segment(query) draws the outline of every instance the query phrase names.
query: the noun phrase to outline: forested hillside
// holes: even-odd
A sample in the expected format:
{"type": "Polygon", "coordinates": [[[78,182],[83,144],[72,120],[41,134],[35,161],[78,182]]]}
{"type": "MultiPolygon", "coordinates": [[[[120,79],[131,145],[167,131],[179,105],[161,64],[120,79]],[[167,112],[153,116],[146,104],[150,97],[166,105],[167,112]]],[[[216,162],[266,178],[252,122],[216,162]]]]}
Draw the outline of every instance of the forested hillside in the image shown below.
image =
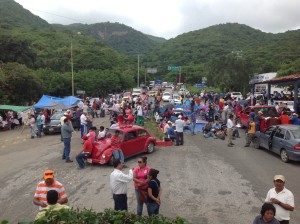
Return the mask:
{"type": "Polygon", "coordinates": [[[119,91],[133,86],[135,82],[134,77],[136,66],[136,62],[104,44],[85,35],[73,32],[68,29],[58,31],[53,27],[38,17],[34,16],[17,3],[11,0],[1,0],[0,9],[0,62],[0,88],[2,92],[0,99],[3,103],[25,103],[30,100],[36,100],[43,94],[63,96],[71,94],[71,45],[72,47],[75,87],[75,90],[85,90],[88,95],[93,95],[106,94],[112,91],[119,91]],[[15,87],[14,76],[21,80],[31,80],[30,87],[26,85],[15,87]],[[30,95],[25,93],[30,91],[30,95]],[[1,19],[3,15],[5,20],[1,19]]]}
{"type": "Polygon", "coordinates": [[[134,55],[143,54],[154,48],[158,46],[162,43],[166,41],[165,39],[146,35],[127,26],[119,23],[113,23],[108,22],[104,23],[98,23],[89,25],[85,24],[73,24],[66,26],[59,25],[55,25],[56,28],[59,29],[63,26],[63,29],[69,29],[75,32],[80,32],[95,39],[104,43],[118,51],[126,55],[134,55]]]}
{"type": "Polygon", "coordinates": [[[145,68],[158,68],[158,73],[151,76],[151,79],[163,79],[175,82],[176,72],[167,72],[167,66],[181,66],[182,73],[186,73],[187,82],[192,84],[201,82],[202,77],[206,77],[209,86],[217,87],[224,91],[241,91],[245,93],[249,90],[249,79],[254,73],[276,72],[280,75],[287,75],[300,71],[300,30],[290,31],[278,34],[266,33],[241,24],[231,23],[217,25],[183,34],[169,40],[144,34],[125,25],[117,23],[99,23],[90,25],[74,24],[68,26],[58,25],[51,25],[34,15],[12,0],[0,0],[0,99],[2,103],[25,103],[30,100],[36,100],[43,94],[62,96],[71,95],[71,47],[73,61],[75,85],[75,90],[85,90],[88,95],[104,95],[110,92],[133,87],[136,83],[137,65],[137,54],[140,54],[140,73],[145,75],[145,68]],[[21,89],[16,83],[24,83],[21,89]],[[31,80],[27,86],[26,80],[31,80]]]}
{"type": "MultiPolygon", "coordinates": [[[[182,66],[182,72],[187,74],[187,78],[189,82],[201,82],[201,77],[208,77],[208,84],[212,86],[217,86],[224,90],[232,90],[247,91],[249,77],[255,73],[259,73],[277,71],[281,74],[285,74],[295,72],[300,70],[300,30],[293,31],[277,34],[265,33],[259,30],[254,29],[248,26],[234,23],[227,23],[213,26],[203,29],[183,34],[166,42],[159,47],[148,54],[143,62],[151,66],[157,65],[162,73],[167,73],[166,68],[171,65],[182,66]]],[[[175,74],[171,72],[168,75],[169,79],[174,81],[175,74]]]]}

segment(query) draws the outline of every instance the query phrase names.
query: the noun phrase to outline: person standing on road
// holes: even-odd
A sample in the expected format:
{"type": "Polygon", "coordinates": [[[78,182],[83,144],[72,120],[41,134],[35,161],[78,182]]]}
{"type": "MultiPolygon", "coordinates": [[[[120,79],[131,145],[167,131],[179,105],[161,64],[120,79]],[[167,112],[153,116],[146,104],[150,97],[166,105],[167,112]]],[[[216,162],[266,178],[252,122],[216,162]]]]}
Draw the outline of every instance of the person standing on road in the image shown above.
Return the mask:
{"type": "Polygon", "coordinates": [[[76,156],[76,160],[78,164],[79,168],[79,169],[83,169],[85,166],[84,158],[85,159],[91,157],[92,153],[93,146],[92,141],[87,135],[84,135],[82,138],[84,142],[83,146],[83,150],[76,156]]]}
{"type": "Polygon", "coordinates": [[[274,178],[274,185],[275,187],[269,190],[266,197],[265,202],[269,202],[273,204],[276,209],[276,213],[275,217],[278,221],[279,219],[280,224],[289,224],[290,216],[290,211],[294,211],[294,196],[292,192],[285,188],[285,177],[282,175],[275,175],[274,178]]]}
{"type": "Polygon", "coordinates": [[[143,110],[141,102],[139,102],[137,108],[137,125],[140,126],[144,126],[144,121],[143,110]]]}
{"type": "Polygon", "coordinates": [[[110,178],[110,186],[113,194],[114,204],[114,209],[117,210],[128,210],[127,199],[127,183],[129,183],[133,178],[133,173],[132,169],[129,169],[129,174],[127,175],[122,172],[123,166],[123,165],[120,160],[121,159],[114,159],[113,163],[114,167],[114,171],[111,173],[110,178]]]}
{"type": "Polygon", "coordinates": [[[227,130],[228,142],[227,146],[230,147],[231,147],[235,144],[232,142],[233,134],[233,128],[235,127],[233,123],[234,115],[232,114],[230,114],[228,119],[227,120],[227,130]]]}
{"type": "Polygon", "coordinates": [[[36,123],[38,131],[37,132],[37,138],[41,138],[42,129],[43,127],[42,121],[42,117],[43,115],[44,117],[43,112],[40,112],[36,119],[37,122],[36,123]]]}
{"type": "Polygon", "coordinates": [[[121,162],[124,166],[124,155],[122,150],[120,146],[121,141],[120,136],[119,137],[120,132],[121,131],[117,130],[114,132],[116,133],[111,136],[111,147],[113,150],[113,155],[114,159],[120,159],[121,162]]]}
{"type": "Polygon", "coordinates": [[[35,136],[35,127],[34,129],[36,121],[34,115],[32,114],[31,113],[29,121],[29,125],[31,133],[31,138],[32,140],[35,136]]]}
{"type": "Polygon", "coordinates": [[[44,181],[39,182],[36,189],[34,196],[33,201],[34,204],[39,206],[39,210],[43,210],[44,208],[48,206],[47,199],[47,192],[50,190],[54,190],[58,192],[58,199],[57,203],[62,204],[60,205],[65,204],[68,202],[68,198],[65,192],[65,189],[63,185],[55,179],[54,178],[54,171],[52,170],[46,170],[44,173],[44,181]]]}
{"type": "Polygon", "coordinates": [[[70,126],[70,121],[67,117],[66,119],[65,117],[64,124],[61,128],[61,131],[64,145],[64,149],[62,158],[63,160],[65,159],[67,163],[72,162],[74,162],[70,159],[71,143],[71,139],[73,130],[74,131],[71,125],[70,126]]]}
{"type": "Polygon", "coordinates": [[[179,146],[179,144],[182,145],[184,144],[183,131],[185,122],[181,119],[182,117],[183,116],[179,115],[177,120],[175,121],[176,129],[176,146],[179,146]]]}
{"type": "Polygon", "coordinates": [[[192,135],[195,135],[195,131],[196,123],[197,115],[195,110],[194,110],[191,115],[190,118],[190,119],[192,126],[192,135]]]}
{"type": "Polygon", "coordinates": [[[148,174],[148,181],[149,179],[148,186],[148,190],[147,205],[148,215],[150,216],[159,214],[159,209],[161,204],[161,200],[160,198],[162,190],[160,183],[160,182],[157,178],[159,171],[151,168],[148,174]]]}
{"type": "Polygon", "coordinates": [[[147,166],[147,157],[145,156],[143,156],[139,158],[138,162],[138,166],[134,169],[133,173],[133,177],[135,192],[136,197],[137,201],[137,215],[141,216],[142,215],[143,207],[143,203],[145,203],[147,199],[148,178],[147,176],[150,170],[150,168],[151,167],[147,166]]]}
{"type": "Polygon", "coordinates": [[[85,135],[87,134],[87,116],[86,118],[87,112],[83,112],[80,117],[80,126],[81,134],[81,138],[85,135]]]}
{"type": "Polygon", "coordinates": [[[264,203],[261,209],[261,214],[256,217],[253,222],[253,224],[280,224],[278,220],[274,217],[276,213],[276,210],[272,203],[264,203]]]}
{"type": "Polygon", "coordinates": [[[253,140],[254,135],[256,130],[255,127],[256,129],[256,125],[253,119],[254,118],[249,118],[248,131],[247,129],[246,138],[246,143],[245,147],[249,147],[251,143],[253,140]]]}

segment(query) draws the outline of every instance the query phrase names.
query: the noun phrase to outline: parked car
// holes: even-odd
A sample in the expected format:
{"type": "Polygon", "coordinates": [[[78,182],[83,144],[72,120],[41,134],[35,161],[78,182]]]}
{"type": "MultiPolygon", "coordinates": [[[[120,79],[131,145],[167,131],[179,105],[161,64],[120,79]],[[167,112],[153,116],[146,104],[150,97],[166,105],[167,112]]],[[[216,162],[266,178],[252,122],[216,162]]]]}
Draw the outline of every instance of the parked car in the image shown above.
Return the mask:
{"type": "Polygon", "coordinates": [[[121,145],[120,146],[123,152],[125,159],[142,153],[151,153],[155,150],[156,140],[154,137],[152,137],[146,129],[142,127],[134,125],[129,126],[110,128],[107,134],[108,137],[99,141],[94,143],[93,148],[92,154],[91,158],[87,159],[88,163],[93,163],[106,164],[108,163],[112,165],[113,159],[113,151],[111,147],[111,141],[110,136],[114,134],[116,130],[119,130],[120,132],[121,145]]]}
{"type": "Polygon", "coordinates": [[[275,107],[273,106],[259,105],[261,106],[249,106],[247,107],[243,110],[237,113],[236,112],[237,122],[243,127],[248,127],[249,114],[250,114],[252,108],[256,114],[260,111],[264,114],[262,114],[263,119],[261,120],[260,127],[260,131],[264,131],[265,130],[272,125],[274,125],[279,124],[278,115],[278,114],[275,107]]]}
{"type": "MultiPolygon", "coordinates": [[[[60,119],[64,114],[67,111],[58,111],[51,116],[50,121],[50,122],[44,125],[43,128],[43,133],[46,135],[50,134],[61,133],[61,126],[60,119]]],[[[72,120],[72,124],[74,129],[79,129],[78,123],[72,120]]]]}
{"type": "Polygon", "coordinates": [[[148,96],[155,97],[156,97],[158,92],[153,90],[151,90],[147,92],[148,96]]]}
{"type": "Polygon", "coordinates": [[[261,147],[280,155],[282,162],[288,162],[289,160],[300,161],[300,125],[277,125],[275,126],[271,126],[266,130],[262,132],[256,132],[253,140],[255,149],[259,149],[261,147]]]}
{"type": "Polygon", "coordinates": [[[171,104],[173,98],[174,101],[174,104],[181,104],[181,97],[177,94],[176,93],[171,96],[173,97],[170,97],[169,101],[171,104]]]}
{"type": "Polygon", "coordinates": [[[240,93],[242,92],[231,92],[231,98],[233,98],[237,100],[239,100],[243,98],[242,94],[240,93]]]}
{"type": "Polygon", "coordinates": [[[165,102],[169,102],[170,96],[171,98],[171,93],[169,92],[164,92],[162,96],[162,100],[165,102]]]}

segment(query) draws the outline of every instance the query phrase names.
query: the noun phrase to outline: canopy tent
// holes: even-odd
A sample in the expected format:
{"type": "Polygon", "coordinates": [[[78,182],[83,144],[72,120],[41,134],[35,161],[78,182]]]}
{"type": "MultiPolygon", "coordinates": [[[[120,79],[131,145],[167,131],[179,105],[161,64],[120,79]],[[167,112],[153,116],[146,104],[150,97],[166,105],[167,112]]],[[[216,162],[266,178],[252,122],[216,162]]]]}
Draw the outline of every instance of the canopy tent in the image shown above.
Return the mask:
{"type": "Polygon", "coordinates": [[[34,105],[35,108],[39,108],[56,109],[66,109],[68,108],[77,106],[77,103],[82,100],[81,99],[71,96],[64,98],[55,97],[46,95],[43,95],[39,101],[34,105]]]}
{"type": "Polygon", "coordinates": [[[30,109],[32,107],[30,106],[23,106],[7,105],[0,105],[0,110],[8,110],[18,112],[22,112],[30,109]]]}

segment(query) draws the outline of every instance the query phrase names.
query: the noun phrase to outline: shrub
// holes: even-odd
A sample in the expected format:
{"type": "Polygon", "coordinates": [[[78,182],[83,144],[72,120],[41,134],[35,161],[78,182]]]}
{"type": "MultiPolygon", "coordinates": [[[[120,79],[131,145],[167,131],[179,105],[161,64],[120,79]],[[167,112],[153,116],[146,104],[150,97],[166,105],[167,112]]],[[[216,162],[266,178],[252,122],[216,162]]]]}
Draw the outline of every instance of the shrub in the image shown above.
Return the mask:
{"type": "MultiPolygon", "coordinates": [[[[186,220],[180,217],[173,219],[165,217],[161,215],[151,216],[152,217],[146,216],[138,216],[132,213],[125,211],[117,211],[109,209],[104,210],[104,212],[100,212],[98,213],[92,210],[85,209],[81,211],[73,209],[69,210],[62,209],[58,211],[52,211],[50,210],[46,212],[45,217],[35,221],[31,222],[18,222],[21,224],[59,224],[57,223],[66,224],[126,224],[189,224],[186,220]]],[[[8,221],[2,221],[1,224],[8,224],[8,221]]]]}

